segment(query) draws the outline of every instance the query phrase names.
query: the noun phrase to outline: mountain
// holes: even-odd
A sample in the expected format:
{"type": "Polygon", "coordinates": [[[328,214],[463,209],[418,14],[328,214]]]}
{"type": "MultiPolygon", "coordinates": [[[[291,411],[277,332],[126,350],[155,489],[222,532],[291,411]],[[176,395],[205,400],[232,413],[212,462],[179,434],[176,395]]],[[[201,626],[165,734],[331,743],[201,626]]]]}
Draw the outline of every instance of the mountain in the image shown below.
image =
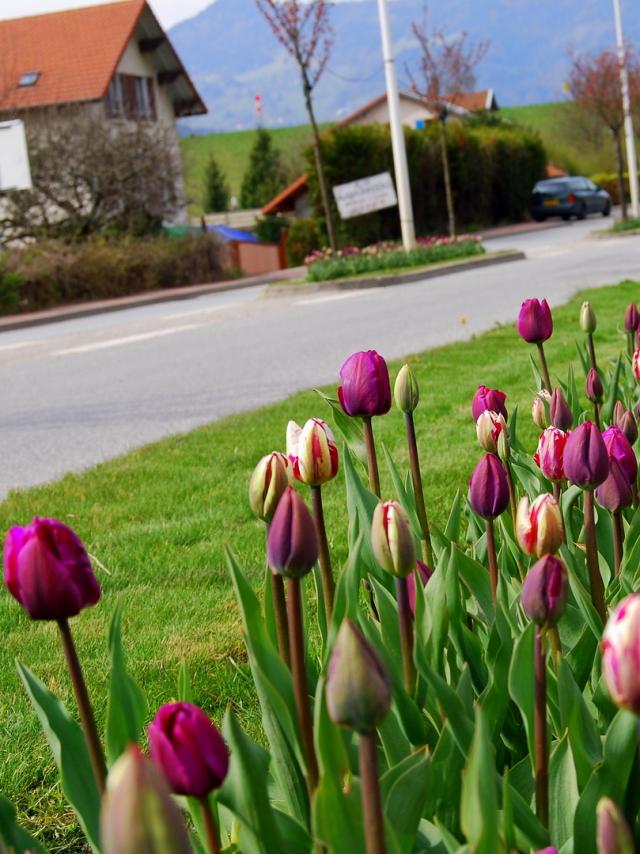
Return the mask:
{"type": "MultiPolygon", "coordinates": [[[[567,50],[585,51],[598,50],[615,43],[611,3],[596,0],[434,0],[429,4],[430,24],[453,35],[465,31],[473,42],[488,40],[491,46],[477,70],[477,88],[494,88],[499,105],[527,104],[562,99],[568,64],[567,50]]],[[[169,35],[209,108],[209,115],[181,121],[183,133],[255,127],[254,96],[260,94],[263,100],[264,122],[267,126],[293,125],[306,122],[298,69],[275,38],[253,0],[215,0],[203,12],[171,28],[169,35]]],[[[346,115],[385,90],[377,4],[376,0],[343,0],[330,10],[335,37],[331,60],[314,94],[319,121],[331,121],[346,115]]],[[[407,85],[406,68],[415,65],[418,54],[410,23],[422,17],[423,0],[390,0],[389,7],[400,86],[407,85]]],[[[622,0],[627,40],[640,42],[640,15],[632,15],[635,0],[622,0]]]]}

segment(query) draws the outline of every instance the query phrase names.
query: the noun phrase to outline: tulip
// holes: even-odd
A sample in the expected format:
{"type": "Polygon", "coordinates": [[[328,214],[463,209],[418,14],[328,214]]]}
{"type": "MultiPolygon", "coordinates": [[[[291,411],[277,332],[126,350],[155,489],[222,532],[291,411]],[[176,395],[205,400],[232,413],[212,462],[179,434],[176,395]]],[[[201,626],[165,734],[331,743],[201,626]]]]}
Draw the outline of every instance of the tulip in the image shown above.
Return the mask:
{"type": "Polygon", "coordinates": [[[632,333],[637,332],[640,325],[640,314],[635,303],[630,303],[626,310],[624,318],[624,325],[627,332],[632,333]]]}
{"type": "Polygon", "coordinates": [[[249,501],[251,509],[257,517],[268,523],[272,520],[277,504],[290,482],[291,465],[286,455],[275,451],[262,457],[252,473],[249,484],[249,501]]]}
{"type": "Polygon", "coordinates": [[[417,579],[419,579],[423,587],[425,588],[433,573],[423,561],[417,559],[416,564],[415,571],[407,576],[407,581],[409,601],[409,605],[412,616],[415,616],[417,579]]]}
{"type": "Polygon", "coordinates": [[[587,398],[594,403],[601,403],[603,398],[604,392],[603,386],[597,370],[591,367],[587,375],[585,385],[585,390],[587,398]]]}
{"type": "Polygon", "coordinates": [[[221,786],[228,772],[229,752],[222,737],[206,713],[197,706],[186,702],[177,702],[162,706],[158,711],[155,718],[148,728],[149,743],[152,760],[165,775],[173,792],[179,795],[186,795],[201,799],[221,786]]]}
{"type": "Polygon", "coordinates": [[[400,504],[394,501],[379,502],[373,514],[371,533],[372,543],[374,555],[381,567],[391,574],[397,577],[403,577],[412,572],[416,562],[414,539],[408,516],[400,504]]]}
{"type": "Polygon", "coordinates": [[[635,854],[636,849],[630,829],[620,808],[608,797],[604,797],[599,800],[596,811],[597,819],[597,840],[598,854],[635,854]]]}
{"type": "Polygon", "coordinates": [[[568,579],[566,567],[560,558],[554,555],[548,554],[542,557],[531,567],[524,581],[522,589],[522,605],[527,617],[538,625],[551,627],[556,625],[564,613],[566,608],[568,597],[568,579]]]}
{"type": "Polygon", "coordinates": [[[179,810],[172,798],[165,780],[154,765],[145,758],[137,746],[131,745],[111,769],[101,812],[101,837],[103,854],[140,854],[146,852],[157,854],[190,854],[192,849],[186,829],[179,810]]]}
{"type": "Polygon", "coordinates": [[[640,383],[640,346],[634,350],[632,358],[632,365],[633,375],[636,381],[640,383]]]}
{"type": "Polygon", "coordinates": [[[501,433],[505,433],[508,437],[508,432],[506,422],[502,415],[489,410],[486,410],[480,414],[476,424],[476,431],[479,444],[485,451],[496,454],[497,450],[498,442],[501,433]]]}
{"type": "Polygon", "coordinates": [[[530,506],[529,499],[525,496],[520,500],[517,511],[516,524],[516,534],[518,542],[525,553],[539,558],[546,554],[555,553],[561,546],[563,539],[563,527],[562,518],[558,504],[554,497],[548,493],[538,496],[530,506]]]}
{"type": "Polygon", "coordinates": [[[549,425],[548,420],[551,398],[551,396],[546,389],[541,389],[539,393],[534,398],[531,411],[533,422],[542,430],[546,429],[549,425]]]}
{"type": "Polygon", "coordinates": [[[316,486],[327,482],[335,477],[338,471],[338,449],[332,432],[328,426],[323,420],[314,418],[307,421],[302,429],[295,421],[289,421],[286,438],[287,452],[293,468],[293,473],[296,479],[308,485],[316,486]]]}
{"type": "Polygon", "coordinates": [[[629,506],[633,503],[633,491],[632,486],[620,462],[615,458],[611,458],[609,474],[605,481],[596,488],[595,496],[599,504],[611,512],[616,513],[629,506]]]}
{"type": "Polygon", "coordinates": [[[609,471],[609,456],[602,435],[593,422],[585,421],[572,431],[565,445],[563,459],[565,473],[568,480],[584,489],[593,489],[605,480],[609,471]]]}
{"type": "Polygon", "coordinates": [[[326,689],[326,698],[329,715],[335,724],[347,727],[361,734],[372,734],[388,714],[391,704],[391,680],[386,666],[375,649],[367,640],[357,626],[349,619],[344,619],[336,638],[329,662],[326,689]]]}
{"type": "Polygon", "coordinates": [[[10,592],[33,620],[65,620],[76,615],[84,608],[96,604],[100,597],[100,586],[94,574],[86,551],[81,541],[71,529],[58,520],[35,517],[30,524],[24,527],[14,526],[7,533],[4,544],[4,581],[10,592]]]}
{"type": "Polygon", "coordinates": [[[537,450],[534,456],[534,461],[541,470],[545,477],[555,483],[559,483],[565,478],[564,463],[564,450],[570,434],[555,427],[550,427],[545,430],[540,438],[537,450]]]}
{"type": "Polygon", "coordinates": [[[560,388],[556,387],[551,395],[550,410],[550,417],[552,426],[566,432],[573,426],[573,414],[560,388]]]}
{"type": "Polygon", "coordinates": [[[475,393],[472,402],[472,415],[475,423],[484,410],[489,410],[501,415],[507,421],[508,415],[505,405],[506,393],[496,389],[491,389],[483,385],[479,385],[475,393]]]}
{"type": "Polygon", "coordinates": [[[386,414],[391,406],[391,394],[388,370],[385,360],[374,350],[353,353],[344,363],[340,370],[341,385],[338,389],[339,401],[346,414],[352,416],[369,417],[386,414]]]}
{"type": "Polygon", "coordinates": [[[622,430],[616,426],[611,426],[602,434],[604,443],[608,453],[609,459],[615,459],[619,462],[631,484],[635,484],[638,474],[638,466],[636,457],[632,447],[622,430]]]}
{"type": "Polygon", "coordinates": [[[415,377],[408,364],[405,363],[398,374],[394,387],[394,396],[396,404],[400,411],[404,413],[413,412],[417,407],[419,400],[419,388],[415,377]]]}
{"type": "Polygon", "coordinates": [[[553,330],[553,323],[550,309],[546,300],[528,299],[522,303],[517,322],[517,328],[520,335],[526,342],[539,344],[549,339],[553,330]]]}
{"type": "Polygon", "coordinates": [[[612,700],[617,705],[640,715],[640,594],[635,593],[625,598],[610,616],[604,630],[601,648],[603,677],[612,700]]]}
{"type": "Polygon", "coordinates": [[[493,454],[486,454],[477,465],[470,480],[470,494],[469,499],[472,507],[476,513],[486,519],[492,519],[497,517],[506,509],[509,499],[507,476],[504,467],[498,458],[493,454]]]}
{"type": "Polygon", "coordinates": [[[539,850],[535,853],[538,854],[559,854],[558,849],[553,846],[549,846],[539,850]]]}
{"type": "Polygon", "coordinates": [[[613,423],[622,430],[631,445],[635,444],[638,438],[638,429],[635,417],[632,410],[626,410],[622,402],[618,400],[614,408],[613,417],[613,423]]]}
{"type": "Polygon", "coordinates": [[[300,578],[310,572],[318,558],[319,546],[314,520],[303,500],[292,487],[287,487],[276,509],[268,534],[268,561],[272,571],[288,578],[300,578]]]}
{"type": "Polygon", "coordinates": [[[585,301],[582,305],[580,313],[580,321],[579,319],[581,330],[586,334],[592,334],[596,329],[596,316],[589,302],[585,301]]]}

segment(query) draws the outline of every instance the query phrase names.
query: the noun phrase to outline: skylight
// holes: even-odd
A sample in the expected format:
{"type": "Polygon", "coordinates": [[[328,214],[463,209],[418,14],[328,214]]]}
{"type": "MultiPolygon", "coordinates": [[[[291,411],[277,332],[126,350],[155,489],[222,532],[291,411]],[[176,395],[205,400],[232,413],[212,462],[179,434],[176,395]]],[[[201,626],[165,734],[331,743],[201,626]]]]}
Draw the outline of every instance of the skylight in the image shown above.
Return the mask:
{"type": "Polygon", "coordinates": [[[28,87],[36,85],[37,82],[40,76],[41,72],[37,71],[30,71],[22,74],[19,81],[19,87],[28,87]]]}

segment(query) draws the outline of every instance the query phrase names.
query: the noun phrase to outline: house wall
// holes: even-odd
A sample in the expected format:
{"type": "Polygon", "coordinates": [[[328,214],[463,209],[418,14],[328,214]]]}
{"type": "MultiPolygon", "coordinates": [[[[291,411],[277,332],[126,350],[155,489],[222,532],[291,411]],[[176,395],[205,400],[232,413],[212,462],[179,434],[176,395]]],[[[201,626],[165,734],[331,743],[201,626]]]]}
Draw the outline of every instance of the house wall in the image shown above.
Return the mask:
{"type": "MultiPolygon", "coordinates": [[[[410,101],[400,98],[400,114],[403,125],[410,127],[415,128],[417,121],[430,120],[435,116],[425,107],[410,101]]],[[[389,122],[389,113],[386,100],[366,112],[350,123],[354,125],[365,125],[375,123],[380,123],[384,124],[389,122]]]]}

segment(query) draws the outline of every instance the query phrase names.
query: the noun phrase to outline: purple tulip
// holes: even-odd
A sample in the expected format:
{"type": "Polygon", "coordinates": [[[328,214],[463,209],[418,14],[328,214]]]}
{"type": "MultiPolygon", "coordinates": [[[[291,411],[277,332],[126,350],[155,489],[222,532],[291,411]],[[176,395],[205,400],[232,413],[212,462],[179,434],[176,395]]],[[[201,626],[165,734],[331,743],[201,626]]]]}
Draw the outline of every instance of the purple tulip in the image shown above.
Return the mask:
{"type": "Polygon", "coordinates": [[[319,555],[319,546],[315,523],[304,501],[292,487],[287,487],[277,506],[269,529],[267,547],[269,565],[274,573],[291,578],[301,578],[312,569],[319,555]]]}
{"type": "Polygon", "coordinates": [[[477,465],[470,480],[470,492],[469,499],[472,507],[476,513],[486,519],[498,517],[506,508],[509,501],[509,491],[506,473],[503,465],[495,454],[486,454],[477,465]]]}
{"type": "Polygon", "coordinates": [[[638,429],[636,419],[632,410],[625,410],[624,405],[618,400],[614,409],[613,418],[614,425],[620,428],[627,438],[631,446],[638,440],[638,429]]]}
{"type": "Polygon", "coordinates": [[[36,517],[27,527],[12,527],[7,533],[4,544],[4,581],[10,592],[33,620],[64,620],[78,614],[83,608],[96,604],[100,597],[100,586],[94,574],[86,551],[81,541],[71,529],[57,520],[36,517]]]}
{"type": "Polygon", "coordinates": [[[637,331],[640,325],[640,314],[635,303],[630,303],[626,310],[624,318],[624,325],[627,332],[632,333],[637,331]]]}
{"type": "Polygon", "coordinates": [[[564,448],[563,461],[565,474],[568,480],[584,489],[592,489],[604,482],[609,472],[609,456],[601,433],[595,424],[590,421],[585,421],[571,432],[564,448]]]}
{"type": "Polygon", "coordinates": [[[597,821],[597,842],[598,854],[635,854],[636,849],[631,831],[622,811],[609,797],[602,797],[599,801],[596,809],[597,821]]]}
{"type": "Polygon", "coordinates": [[[550,309],[546,300],[528,299],[522,303],[517,322],[517,328],[520,335],[526,342],[538,344],[544,342],[551,336],[553,329],[553,323],[550,309]]]}
{"type": "Polygon", "coordinates": [[[148,730],[151,757],[155,765],[165,774],[173,793],[202,798],[221,786],[227,774],[229,761],[228,749],[222,737],[206,713],[197,706],[182,701],[161,706],[148,730]]]}
{"type": "Polygon", "coordinates": [[[416,575],[420,578],[421,584],[425,587],[433,574],[432,570],[422,561],[417,559],[415,571],[407,576],[407,582],[409,605],[412,615],[415,616],[416,594],[416,575]]]}
{"type": "Polygon", "coordinates": [[[633,502],[633,490],[625,471],[615,457],[610,459],[610,467],[609,474],[605,481],[596,488],[595,492],[595,496],[600,505],[604,507],[612,513],[618,512],[622,509],[630,506],[633,502]]]}
{"type": "Polygon", "coordinates": [[[551,396],[550,409],[550,416],[552,426],[566,432],[570,429],[573,424],[573,414],[560,388],[555,388],[551,396]]]}
{"type": "Polygon", "coordinates": [[[483,411],[491,411],[503,416],[506,421],[508,418],[508,414],[505,406],[506,394],[499,390],[489,388],[483,385],[479,385],[474,395],[472,402],[472,414],[475,424],[483,411]]]}
{"type": "Polygon", "coordinates": [[[610,426],[602,435],[610,459],[614,458],[619,462],[631,484],[635,483],[638,473],[638,466],[636,457],[632,447],[622,430],[616,426],[610,426]]]}
{"type": "Polygon", "coordinates": [[[539,850],[535,853],[537,854],[559,854],[558,849],[554,846],[549,846],[539,850]]]}
{"type": "Polygon", "coordinates": [[[616,705],[640,714],[640,594],[635,593],[625,598],[611,615],[606,625],[601,646],[602,658],[602,673],[611,698],[616,705]]]}
{"type": "Polygon", "coordinates": [[[538,625],[555,626],[562,616],[566,608],[568,597],[568,580],[567,571],[562,560],[553,555],[545,555],[534,564],[527,574],[522,587],[522,605],[526,615],[538,625]]]}
{"type": "Polygon", "coordinates": [[[384,358],[374,350],[355,352],[345,361],[340,370],[340,377],[342,384],[338,389],[339,401],[345,413],[351,416],[368,417],[387,414],[391,406],[391,393],[388,369],[384,358]]]}
{"type": "Polygon", "coordinates": [[[600,377],[597,371],[592,367],[588,372],[585,383],[585,390],[587,398],[592,402],[597,403],[603,402],[604,389],[600,377]]]}

